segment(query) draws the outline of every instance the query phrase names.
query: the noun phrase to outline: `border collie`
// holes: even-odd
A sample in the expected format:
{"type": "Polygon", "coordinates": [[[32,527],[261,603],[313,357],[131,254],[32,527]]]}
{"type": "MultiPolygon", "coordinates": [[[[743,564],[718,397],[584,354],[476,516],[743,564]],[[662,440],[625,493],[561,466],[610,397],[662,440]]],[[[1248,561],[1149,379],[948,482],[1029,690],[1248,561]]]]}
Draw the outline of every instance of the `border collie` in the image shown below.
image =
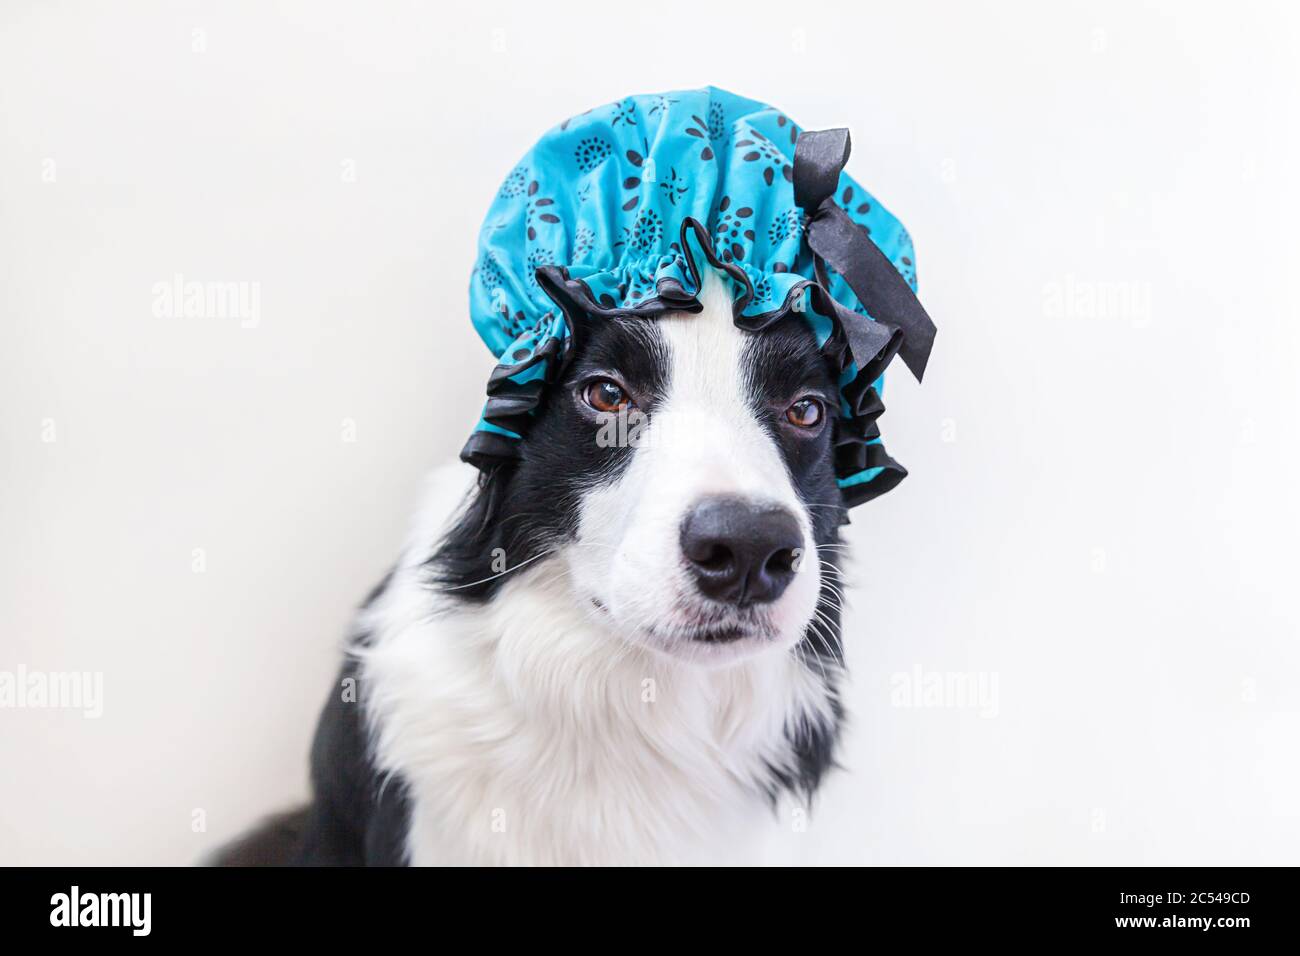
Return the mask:
{"type": "Polygon", "coordinates": [[[724,282],[708,275],[699,314],[589,320],[579,331],[579,350],[526,436],[521,461],[486,472],[465,497],[470,467],[438,474],[401,559],[359,611],[338,685],[330,691],[312,748],[313,802],[224,850],[216,862],[326,864],[664,864],[756,861],[781,799],[807,800],[832,764],[841,713],[839,530],[844,510],[834,473],[831,443],[837,396],[833,377],[806,324],[795,314],[758,334],[738,329],[724,282]]]}

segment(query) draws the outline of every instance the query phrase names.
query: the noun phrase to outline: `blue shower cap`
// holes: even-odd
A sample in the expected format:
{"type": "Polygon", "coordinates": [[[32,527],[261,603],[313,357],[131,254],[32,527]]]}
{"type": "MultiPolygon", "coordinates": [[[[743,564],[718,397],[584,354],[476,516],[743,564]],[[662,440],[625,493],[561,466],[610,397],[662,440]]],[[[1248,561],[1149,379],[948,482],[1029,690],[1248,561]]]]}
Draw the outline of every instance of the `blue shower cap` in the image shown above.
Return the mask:
{"type": "Polygon", "coordinates": [[[520,443],[550,384],[558,380],[573,350],[575,328],[581,319],[700,311],[701,270],[707,265],[730,277],[736,325],[755,332],[794,312],[807,321],[839,381],[841,402],[833,427],[837,480],[849,507],[888,491],[907,474],[880,444],[881,373],[896,353],[920,380],[936,330],[915,296],[916,276],[912,242],[900,222],[843,171],[850,147],[847,130],[805,132],[784,114],[766,104],[710,88],[631,97],[566,120],[545,134],[506,177],[484,220],[470,288],[470,312],[475,328],[500,362],[489,378],[485,410],[461,457],[483,469],[520,457],[520,443]]]}

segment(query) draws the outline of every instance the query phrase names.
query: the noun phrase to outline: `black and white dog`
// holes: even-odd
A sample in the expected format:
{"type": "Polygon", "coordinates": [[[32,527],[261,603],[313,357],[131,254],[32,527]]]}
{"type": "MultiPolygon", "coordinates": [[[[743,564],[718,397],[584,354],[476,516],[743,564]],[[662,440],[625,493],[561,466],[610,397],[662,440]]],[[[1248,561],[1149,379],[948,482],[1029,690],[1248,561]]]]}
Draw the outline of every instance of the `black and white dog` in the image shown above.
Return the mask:
{"type": "Polygon", "coordinates": [[[724,282],[711,275],[702,292],[703,312],[658,318],[593,319],[578,330],[578,351],[526,437],[521,461],[485,474],[465,501],[468,466],[438,476],[401,560],[359,612],[347,662],[321,717],[312,753],[313,804],[228,849],[222,862],[294,862],[302,864],[621,864],[750,861],[778,798],[807,799],[831,765],[840,719],[837,683],[842,670],[838,533],[844,509],[833,466],[831,442],[837,395],[834,379],[806,324],[796,314],[757,334],[738,329],[724,282]],[[638,424],[634,441],[620,428],[628,418],[638,424]]]}

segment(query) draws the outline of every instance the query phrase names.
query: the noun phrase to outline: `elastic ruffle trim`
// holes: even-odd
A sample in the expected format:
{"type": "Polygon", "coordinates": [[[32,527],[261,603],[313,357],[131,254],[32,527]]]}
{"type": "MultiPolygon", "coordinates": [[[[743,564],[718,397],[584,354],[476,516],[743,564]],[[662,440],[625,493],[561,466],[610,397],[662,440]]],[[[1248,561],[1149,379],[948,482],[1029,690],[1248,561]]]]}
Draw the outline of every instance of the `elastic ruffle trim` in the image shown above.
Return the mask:
{"type": "Polygon", "coordinates": [[[755,288],[745,268],[717,256],[709,233],[699,221],[688,217],[682,221],[679,254],[659,257],[645,297],[634,306],[619,306],[601,287],[628,281],[627,276],[610,271],[575,279],[566,267],[547,265],[536,269],[536,280],[560,312],[544,314],[535,327],[517,338],[505,351],[489,379],[483,417],[461,453],[461,459],[483,469],[520,458],[520,442],[540,406],[546,389],[561,378],[570,361],[577,322],[588,317],[658,317],[670,312],[699,313],[704,308],[697,295],[703,280],[695,255],[696,248],[710,266],[727,274],[744,293],[732,303],[736,326],[757,332],[795,312],[807,321],[840,385],[841,404],[833,423],[834,458],[838,482],[848,508],[879,496],[897,485],[908,473],[883,449],[877,420],[885,409],[875,384],[902,344],[902,330],[843,307],[827,290],[823,273],[815,280],[794,276],[780,307],[754,315],[743,314],[755,299],[755,288]],[[684,264],[695,292],[688,290],[681,280],[684,264]]]}

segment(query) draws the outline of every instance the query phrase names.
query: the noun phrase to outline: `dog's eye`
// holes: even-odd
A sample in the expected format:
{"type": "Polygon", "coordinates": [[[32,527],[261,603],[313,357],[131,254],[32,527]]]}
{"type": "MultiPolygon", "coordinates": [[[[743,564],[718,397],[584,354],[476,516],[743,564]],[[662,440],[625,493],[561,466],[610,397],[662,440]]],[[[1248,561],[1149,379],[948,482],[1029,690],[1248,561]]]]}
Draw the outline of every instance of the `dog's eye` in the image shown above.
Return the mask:
{"type": "Polygon", "coordinates": [[[824,411],[821,401],[811,398],[803,398],[792,404],[785,413],[788,422],[801,428],[810,429],[817,427],[823,419],[824,411]]]}
{"type": "Polygon", "coordinates": [[[633,404],[624,389],[615,382],[609,379],[597,379],[586,386],[583,393],[584,399],[592,408],[599,412],[612,413],[628,408],[633,404]]]}

